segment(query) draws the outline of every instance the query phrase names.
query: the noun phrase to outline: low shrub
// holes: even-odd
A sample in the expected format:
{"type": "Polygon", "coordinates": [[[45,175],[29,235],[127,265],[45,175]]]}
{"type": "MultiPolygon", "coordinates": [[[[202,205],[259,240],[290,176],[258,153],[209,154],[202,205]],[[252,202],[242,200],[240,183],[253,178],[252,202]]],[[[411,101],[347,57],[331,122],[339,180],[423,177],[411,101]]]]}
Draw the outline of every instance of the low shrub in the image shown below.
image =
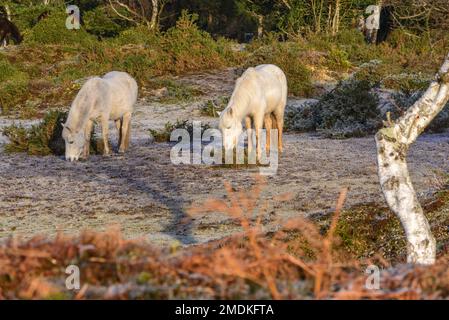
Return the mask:
{"type": "MultiPolygon", "coordinates": [[[[378,255],[393,263],[405,261],[407,253],[407,245],[404,231],[399,220],[389,208],[375,203],[365,203],[348,208],[343,210],[337,224],[336,233],[341,240],[338,249],[343,254],[348,254],[351,258],[360,259],[373,258],[378,255]]],[[[438,192],[431,197],[423,201],[423,207],[426,217],[429,221],[433,234],[440,245],[439,250],[443,248],[447,244],[449,239],[446,227],[449,221],[449,217],[447,213],[449,194],[447,187],[443,187],[441,191],[438,192]]],[[[323,231],[328,229],[330,222],[330,216],[322,216],[320,217],[311,217],[322,227],[323,231]]]]}
{"type": "Polygon", "coordinates": [[[155,32],[150,30],[146,26],[140,25],[135,27],[130,28],[123,31],[115,38],[110,40],[115,42],[119,45],[131,45],[129,44],[148,46],[153,46],[154,51],[159,47],[160,43],[160,38],[161,34],[155,32]]]}
{"type": "MultiPolygon", "coordinates": [[[[187,130],[190,136],[191,140],[193,140],[193,124],[187,120],[178,120],[174,123],[168,122],[165,125],[164,129],[160,131],[151,129],[149,131],[153,137],[155,142],[170,142],[170,137],[172,132],[177,129],[182,129],[187,130]]],[[[211,128],[208,124],[202,124],[201,129],[201,135],[207,130],[211,128]]]]}
{"type": "Polygon", "coordinates": [[[186,11],[183,11],[175,26],[164,33],[161,39],[161,59],[158,60],[154,68],[168,71],[170,74],[176,74],[207,69],[218,69],[229,65],[233,62],[236,62],[239,55],[231,50],[231,42],[223,39],[214,40],[209,33],[200,30],[196,24],[198,17],[196,14],[190,14],[186,11]]]}
{"type": "Polygon", "coordinates": [[[349,54],[344,50],[337,48],[333,47],[335,48],[331,48],[329,52],[326,61],[327,59],[327,65],[331,70],[339,72],[345,72],[349,70],[349,69],[352,65],[349,59],[349,54]]]}
{"type": "Polygon", "coordinates": [[[284,126],[286,131],[306,132],[315,131],[317,128],[317,122],[316,113],[315,109],[316,103],[307,102],[302,105],[298,107],[287,106],[285,113],[284,120],[284,126]]]}
{"type": "Polygon", "coordinates": [[[130,27],[130,22],[119,18],[114,12],[111,12],[110,6],[100,6],[92,10],[87,11],[83,14],[83,18],[84,26],[87,32],[94,35],[99,38],[117,37],[119,33],[125,30],[130,27]]]}
{"type": "Polygon", "coordinates": [[[382,83],[385,88],[391,89],[404,92],[408,94],[411,94],[415,92],[427,89],[430,83],[430,78],[426,76],[421,73],[400,73],[402,74],[390,75],[383,79],[382,83]]]}
{"type": "Polygon", "coordinates": [[[24,72],[20,70],[16,66],[11,63],[0,53],[0,107],[3,113],[9,113],[17,104],[23,100],[27,92],[28,87],[29,79],[28,75],[24,72]]]}
{"type": "Polygon", "coordinates": [[[296,96],[309,97],[314,94],[314,88],[312,82],[312,76],[311,71],[304,63],[304,49],[300,44],[291,42],[280,43],[276,41],[268,44],[262,43],[256,43],[250,49],[252,53],[245,66],[248,67],[263,64],[273,64],[279,66],[285,73],[288,80],[289,94],[296,96]]]}
{"type": "Polygon", "coordinates": [[[342,82],[332,91],[326,94],[316,103],[310,104],[297,108],[287,110],[286,117],[286,128],[290,130],[301,131],[311,131],[318,130],[330,137],[337,138],[358,137],[373,133],[381,127],[382,123],[382,119],[380,111],[378,108],[379,100],[376,94],[371,92],[372,87],[368,81],[351,79],[342,82]]]}
{"type": "MultiPolygon", "coordinates": [[[[65,154],[65,142],[62,136],[62,124],[66,121],[68,113],[56,110],[47,112],[42,120],[39,124],[31,126],[31,128],[26,128],[22,126],[13,125],[3,128],[3,134],[11,140],[5,147],[5,152],[25,152],[31,155],[37,155],[41,156],[50,155],[55,155],[60,156],[65,154]]],[[[99,151],[97,147],[94,131],[92,131],[90,144],[92,153],[95,154],[99,151]]]]}
{"type": "Polygon", "coordinates": [[[91,35],[82,27],[78,30],[71,30],[67,29],[65,24],[66,22],[67,16],[64,11],[57,11],[50,14],[50,15],[33,26],[27,34],[24,41],[26,43],[33,43],[43,45],[70,45],[83,46],[87,45],[93,41],[95,41],[95,37],[91,35]]]}
{"type": "Polygon", "coordinates": [[[339,136],[343,137],[356,136],[363,136],[367,134],[373,133],[380,128],[381,122],[381,116],[378,107],[378,97],[374,94],[370,92],[371,87],[368,81],[343,81],[338,87],[331,92],[324,95],[320,100],[315,107],[316,109],[317,129],[322,129],[332,136],[339,136]]]}
{"type": "Polygon", "coordinates": [[[212,100],[208,100],[206,103],[205,102],[201,108],[201,115],[212,117],[218,117],[219,115],[218,113],[224,110],[226,107],[230,99],[230,97],[226,96],[227,97],[222,96],[212,100]]]}

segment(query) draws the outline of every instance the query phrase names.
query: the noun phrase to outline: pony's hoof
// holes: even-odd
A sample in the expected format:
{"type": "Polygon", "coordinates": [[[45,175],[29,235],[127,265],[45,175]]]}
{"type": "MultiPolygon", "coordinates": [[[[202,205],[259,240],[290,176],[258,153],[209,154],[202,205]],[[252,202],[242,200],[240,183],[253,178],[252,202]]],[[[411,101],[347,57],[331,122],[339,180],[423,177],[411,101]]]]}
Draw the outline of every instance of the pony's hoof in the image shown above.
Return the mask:
{"type": "Polygon", "coordinates": [[[103,157],[111,157],[111,152],[104,152],[103,155],[103,157]]]}
{"type": "Polygon", "coordinates": [[[122,155],[125,154],[126,150],[120,149],[119,148],[118,153],[122,155]]]}

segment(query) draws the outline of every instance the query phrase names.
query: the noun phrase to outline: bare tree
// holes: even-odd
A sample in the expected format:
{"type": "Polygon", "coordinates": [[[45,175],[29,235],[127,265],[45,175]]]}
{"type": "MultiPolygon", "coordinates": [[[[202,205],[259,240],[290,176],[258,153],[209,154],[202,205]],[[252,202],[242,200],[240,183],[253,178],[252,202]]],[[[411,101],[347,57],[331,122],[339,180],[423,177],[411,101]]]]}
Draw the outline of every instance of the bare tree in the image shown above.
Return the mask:
{"type": "Polygon", "coordinates": [[[419,31],[428,31],[431,29],[445,31],[449,30],[449,21],[447,18],[449,14],[449,1],[445,0],[385,0],[385,4],[392,6],[394,8],[393,15],[394,21],[397,26],[419,31]]]}
{"type": "Polygon", "coordinates": [[[321,32],[321,28],[323,12],[324,8],[324,0],[311,0],[310,3],[313,15],[314,27],[314,31],[317,33],[321,32]]]}
{"type": "Polygon", "coordinates": [[[407,166],[406,158],[409,147],[418,137],[443,108],[449,100],[449,53],[445,61],[428,89],[420,99],[400,118],[393,123],[388,117],[385,128],[381,129],[376,136],[378,159],[378,170],[381,187],[389,207],[393,210],[400,220],[405,230],[408,244],[407,250],[409,263],[428,265],[434,263],[436,254],[436,243],[413,187],[407,166]]]}
{"type": "Polygon", "coordinates": [[[115,13],[123,19],[132,22],[136,24],[143,24],[147,25],[149,29],[153,30],[158,27],[158,20],[160,11],[168,0],[108,0],[111,7],[115,13]]]}

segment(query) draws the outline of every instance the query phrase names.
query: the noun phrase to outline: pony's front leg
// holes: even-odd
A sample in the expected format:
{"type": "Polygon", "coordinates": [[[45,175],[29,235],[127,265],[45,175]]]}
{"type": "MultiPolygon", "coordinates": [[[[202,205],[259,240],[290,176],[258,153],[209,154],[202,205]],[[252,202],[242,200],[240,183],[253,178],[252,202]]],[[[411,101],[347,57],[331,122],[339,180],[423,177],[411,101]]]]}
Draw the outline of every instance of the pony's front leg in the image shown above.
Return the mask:
{"type": "Polygon", "coordinates": [[[110,155],[109,140],[109,136],[108,138],[109,132],[109,121],[107,117],[103,117],[101,118],[102,132],[104,147],[103,155],[105,156],[110,155]]]}
{"type": "Polygon", "coordinates": [[[89,157],[90,153],[90,144],[91,134],[94,122],[92,120],[88,120],[85,129],[84,134],[85,140],[83,152],[83,158],[86,159],[89,157]]]}
{"type": "Polygon", "coordinates": [[[264,119],[264,115],[260,115],[262,116],[254,116],[253,121],[254,119],[254,125],[256,136],[256,142],[257,160],[260,161],[261,159],[261,155],[262,153],[260,136],[263,125],[264,119]]]}
{"type": "Polygon", "coordinates": [[[252,127],[252,122],[251,117],[247,116],[245,119],[245,126],[247,130],[248,144],[248,155],[252,153],[253,147],[252,127]]]}
{"type": "Polygon", "coordinates": [[[271,132],[273,123],[272,120],[270,112],[269,114],[266,114],[264,118],[264,123],[266,131],[266,150],[267,154],[269,154],[271,143],[271,132]]]}
{"type": "Polygon", "coordinates": [[[123,117],[121,132],[122,139],[119,150],[119,153],[123,153],[127,151],[129,146],[130,133],[131,125],[131,113],[125,113],[123,117]]]}

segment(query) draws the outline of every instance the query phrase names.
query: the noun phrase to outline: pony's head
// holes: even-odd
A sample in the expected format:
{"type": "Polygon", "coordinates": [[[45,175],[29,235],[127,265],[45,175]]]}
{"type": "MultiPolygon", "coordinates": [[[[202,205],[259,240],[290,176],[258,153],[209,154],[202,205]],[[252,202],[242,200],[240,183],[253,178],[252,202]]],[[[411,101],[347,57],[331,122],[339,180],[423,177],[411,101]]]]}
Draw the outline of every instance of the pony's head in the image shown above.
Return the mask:
{"type": "Polygon", "coordinates": [[[238,138],[242,132],[242,125],[241,120],[238,119],[235,114],[232,107],[228,107],[220,114],[219,129],[221,130],[224,148],[227,150],[233,149],[236,146],[238,138]]]}
{"type": "Polygon", "coordinates": [[[63,124],[62,136],[65,141],[65,156],[66,160],[77,161],[81,155],[83,151],[84,146],[86,142],[85,139],[84,130],[80,130],[77,132],[67,126],[68,125],[63,124]]]}

